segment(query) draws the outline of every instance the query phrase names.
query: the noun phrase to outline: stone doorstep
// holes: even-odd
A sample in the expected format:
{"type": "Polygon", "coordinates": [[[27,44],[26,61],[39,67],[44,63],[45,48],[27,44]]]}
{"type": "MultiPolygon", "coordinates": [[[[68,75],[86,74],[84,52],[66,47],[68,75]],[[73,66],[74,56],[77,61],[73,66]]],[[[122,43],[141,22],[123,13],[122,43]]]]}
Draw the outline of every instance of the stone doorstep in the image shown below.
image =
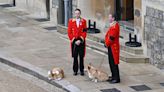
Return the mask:
{"type": "Polygon", "coordinates": [[[149,58],[142,55],[133,55],[128,53],[124,51],[120,51],[120,60],[124,61],[128,63],[149,63],[149,58]]]}
{"type": "Polygon", "coordinates": [[[142,47],[131,47],[125,46],[125,43],[126,41],[122,39],[120,39],[120,43],[121,45],[120,46],[121,50],[131,53],[135,55],[143,55],[143,51],[142,47]]]}

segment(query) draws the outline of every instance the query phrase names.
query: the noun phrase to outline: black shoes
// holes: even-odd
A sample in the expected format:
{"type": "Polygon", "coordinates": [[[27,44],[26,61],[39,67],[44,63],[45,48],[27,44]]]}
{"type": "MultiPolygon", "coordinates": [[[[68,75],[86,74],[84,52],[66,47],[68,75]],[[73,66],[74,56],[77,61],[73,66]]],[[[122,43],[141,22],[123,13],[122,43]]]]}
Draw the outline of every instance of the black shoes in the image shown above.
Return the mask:
{"type": "Polygon", "coordinates": [[[111,84],[120,83],[120,80],[117,80],[113,79],[109,81],[111,84]]]}
{"type": "Polygon", "coordinates": [[[84,76],[84,72],[81,72],[80,75],[83,76],[84,76]]]}
{"type": "MultiPolygon", "coordinates": [[[[76,72],[74,72],[73,75],[76,76],[79,74],[76,72]]],[[[81,72],[80,75],[83,76],[85,75],[84,72],[81,72]]]]}
{"type": "Polygon", "coordinates": [[[120,79],[116,80],[117,79],[112,79],[112,77],[110,75],[109,78],[107,81],[112,84],[119,83],[120,83],[120,79]]]}
{"type": "Polygon", "coordinates": [[[74,72],[73,75],[76,76],[77,74],[77,72],[74,72]]]}

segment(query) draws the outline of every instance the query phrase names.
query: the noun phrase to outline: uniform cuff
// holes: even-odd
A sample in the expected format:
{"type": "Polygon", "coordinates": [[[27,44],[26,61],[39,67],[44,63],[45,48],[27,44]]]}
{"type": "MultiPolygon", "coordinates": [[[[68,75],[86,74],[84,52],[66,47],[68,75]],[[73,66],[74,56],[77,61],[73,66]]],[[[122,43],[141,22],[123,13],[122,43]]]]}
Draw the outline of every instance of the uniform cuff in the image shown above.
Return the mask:
{"type": "Polygon", "coordinates": [[[73,37],[71,41],[72,43],[74,41],[75,37],[73,37]]]}

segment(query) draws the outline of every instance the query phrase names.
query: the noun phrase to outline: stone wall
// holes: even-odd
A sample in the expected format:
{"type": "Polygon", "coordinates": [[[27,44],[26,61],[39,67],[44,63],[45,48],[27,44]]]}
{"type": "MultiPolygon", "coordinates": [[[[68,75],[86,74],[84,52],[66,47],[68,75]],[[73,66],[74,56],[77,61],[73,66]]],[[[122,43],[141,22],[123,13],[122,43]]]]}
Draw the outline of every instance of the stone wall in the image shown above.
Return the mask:
{"type": "Polygon", "coordinates": [[[13,4],[13,1],[12,3],[13,0],[0,0],[0,4],[13,4]]]}
{"type": "Polygon", "coordinates": [[[134,0],[134,26],[136,26],[140,28],[141,28],[142,20],[141,22],[141,18],[142,14],[141,16],[142,10],[141,8],[142,6],[141,0],[134,0]]]}
{"type": "MultiPolygon", "coordinates": [[[[46,5],[46,0],[16,0],[16,7],[19,9],[25,10],[29,12],[31,14],[28,16],[35,18],[47,18],[46,5]]],[[[52,19],[49,19],[55,23],[53,24],[57,24],[57,15],[58,1],[60,0],[50,0],[50,18],[52,19]]],[[[13,0],[0,0],[0,4],[12,4],[13,2],[13,0]]]]}
{"type": "Polygon", "coordinates": [[[144,40],[146,41],[147,47],[147,54],[150,58],[150,63],[154,65],[155,65],[160,68],[164,68],[164,11],[154,8],[147,6],[146,9],[146,13],[144,17],[144,40]]]}
{"type": "Polygon", "coordinates": [[[82,13],[82,17],[86,18],[87,20],[91,19],[89,20],[96,21],[97,23],[97,28],[100,29],[105,35],[106,27],[110,26],[109,25],[108,21],[108,17],[109,13],[113,13],[114,11],[114,0],[73,0],[73,5],[75,9],[76,7],[81,9],[82,13]]]}

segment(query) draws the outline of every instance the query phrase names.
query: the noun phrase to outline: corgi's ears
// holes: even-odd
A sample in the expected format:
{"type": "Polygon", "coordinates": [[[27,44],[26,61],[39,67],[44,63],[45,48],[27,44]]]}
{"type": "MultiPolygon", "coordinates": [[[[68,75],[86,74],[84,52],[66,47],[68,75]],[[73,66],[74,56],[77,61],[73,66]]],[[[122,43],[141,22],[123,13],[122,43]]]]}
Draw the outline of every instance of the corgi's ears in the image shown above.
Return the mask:
{"type": "Polygon", "coordinates": [[[91,68],[90,64],[88,67],[88,70],[92,69],[91,68]]]}

